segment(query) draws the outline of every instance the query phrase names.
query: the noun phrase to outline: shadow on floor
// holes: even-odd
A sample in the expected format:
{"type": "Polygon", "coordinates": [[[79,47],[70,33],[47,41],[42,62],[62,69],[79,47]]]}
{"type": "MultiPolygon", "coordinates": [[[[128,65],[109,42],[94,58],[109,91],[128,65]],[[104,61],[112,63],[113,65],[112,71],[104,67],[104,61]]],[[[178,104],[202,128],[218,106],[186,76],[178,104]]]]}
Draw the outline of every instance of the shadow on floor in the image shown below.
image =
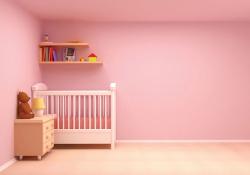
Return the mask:
{"type": "MultiPolygon", "coordinates": [[[[111,145],[109,144],[55,144],[53,149],[51,153],[47,153],[41,157],[43,158],[41,159],[46,159],[47,156],[49,156],[49,154],[53,153],[53,150],[60,149],[111,149],[111,145]]],[[[23,161],[32,161],[37,160],[37,156],[23,156],[23,161]]],[[[18,157],[17,158],[18,160],[18,157]]]]}
{"type": "Polygon", "coordinates": [[[53,149],[111,149],[111,145],[109,144],[55,144],[53,149]]]}

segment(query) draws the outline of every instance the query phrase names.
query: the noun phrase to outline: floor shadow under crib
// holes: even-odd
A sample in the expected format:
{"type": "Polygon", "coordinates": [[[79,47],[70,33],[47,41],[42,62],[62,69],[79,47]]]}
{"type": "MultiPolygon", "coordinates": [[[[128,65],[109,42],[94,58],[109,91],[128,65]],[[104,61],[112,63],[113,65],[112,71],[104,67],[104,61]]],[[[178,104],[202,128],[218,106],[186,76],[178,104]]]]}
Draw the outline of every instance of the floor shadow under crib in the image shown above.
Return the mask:
{"type": "Polygon", "coordinates": [[[53,149],[107,149],[111,149],[111,145],[109,144],[55,144],[54,147],[52,150],[53,152],[53,149]]]}

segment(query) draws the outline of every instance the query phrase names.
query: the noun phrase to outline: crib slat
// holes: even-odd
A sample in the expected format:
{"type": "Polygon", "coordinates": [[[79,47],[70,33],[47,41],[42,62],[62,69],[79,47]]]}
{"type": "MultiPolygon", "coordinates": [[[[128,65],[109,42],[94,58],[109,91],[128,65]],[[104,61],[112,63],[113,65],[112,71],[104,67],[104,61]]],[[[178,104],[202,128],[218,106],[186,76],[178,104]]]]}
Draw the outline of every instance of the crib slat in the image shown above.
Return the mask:
{"type": "Polygon", "coordinates": [[[70,110],[69,112],[70,108],[70,101],[69,103],[70,99],[69,101],[70,97],[69,95],[68,98],[68,129],[70,129],[70,119],[69,121],[70,115],[70,110]]]}
{"type": "Polygon", "coordinates": [[[86,114],[85,105],[86,107],[85,98],[85,94],[84,96],[84,112],[83,110],[84,114],[84,129],[86,128],[86,124],[85,117],[86,119],[86,114]]]}
{"type": "Polygon", "coordinates": [[[76,109],[75,104],[75,98],[76,96],[74,94],[73,99],[73,129],[75,129],[75,107],[76,109]]]}
{"type": "Polygon", "coordinates": [[[79,124],[78,129],[80,129],[80,94],[78,97],[78,104],[79,114],[78,118],[79,116],[78,121],[78,126],[79,124]]]}
{"type": "Polygon", "coordinates": [[[99,113],[100,117],[99,115],[100,119],[100,129],[102,129],[102,96],[101,95],[99,96],[100,100],[100,115],[99,113]]]}
{"type": "Polygon", "coordinates": [[[89,94],[89,129],[91,129],[91,96],[89,94]]]}
{"type": "Polygon", "coordinates": [[[59,99],[60,96],[58,96],[57,100],[58,102],[57,107],[58,105],[58,109],[57,120],[57,127],[59,130],[59,101],[60,97],[59,99]]]}
{"type": "Polygon", "coordinates": [[[95,121],[94,125],[94,129],[96,129],[96,96],[97,95],[93,96],[94,100],[94,123],[95,121]]]}
{"type": "MultiPolygon", "coordinates": [[[[46,103],[45,102],[45,98],[44,97],[46,96],[42,96],[44,103],[45,105],[46,103]]],[[[44,107],[43,112],[45,115],[45,110],[46,110],[44,107]]]]}
{"type": "Polygon", "coordinates": [[[107,96],[105,94],[105,129],[107,129],[107,96]]]}
{"type": "MultiPolygon", "coordinates": [[[[63,109],[62,107],[63,116],[62,114],[63,120],[63,130],[64,128],[64,100],[65,96],[63,96],[63,109]]],[[[58,127],[58,129],[59,129],[59,128],[58,127]]]]}
{"type": "Polygon", "coordinates": [[[109,96],[107,94],[107,116],[109,116],[109,96]]]}
{"type": "Polygon", "coordinates": [[[111,96],[109,94],[108,99],[108,115],[110,118],[111,114],[111,96]]]}
{"type": "Polygon", "coordinates": [[[51,99],[51,113],[54,114],[54,96],[52,94],[51,99]]]}
{"type": "Polygon", "coordinates": [[[46,106],[47,112],[46,113],[48,116],[48,94],[46,97],[46,106]]]}

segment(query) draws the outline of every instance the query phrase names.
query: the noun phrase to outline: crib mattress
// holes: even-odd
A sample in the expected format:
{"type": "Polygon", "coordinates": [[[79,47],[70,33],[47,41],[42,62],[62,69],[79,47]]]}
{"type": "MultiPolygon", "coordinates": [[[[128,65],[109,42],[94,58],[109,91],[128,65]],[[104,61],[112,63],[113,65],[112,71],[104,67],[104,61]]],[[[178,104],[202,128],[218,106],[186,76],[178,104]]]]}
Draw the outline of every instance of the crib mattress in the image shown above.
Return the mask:
{"type": "MultiPolygon", "coordinates": [[[[79,117],[75,117],[75,124],[75,128],[73,128],[74,119],[73,119],[74,117],[64,117],[64,128],[63,127],[63,117],[59,117],[59,128],[57,123],[58,119],[56,117],[54,120],[54,129],[74,129],[79,129],[79,117]],[[68,127],[68,122],[69,124],[69,128],[68,127]]],[[[84,129],[84,123],[85,125],[85,129],[95,129],[95,117],[85,117],[85,124],[84,121],[84,117],[80,117],[80,129],[84,129]],[[89,128],[89,122],[91,123],[91,128],[89,128]],[[89,121],[90,119],[92,121],[89,121]]],[[[105,117],[101,117],[101,129],[111,129],[111,117],[107,117],[107,128],[105,128],[105,117]]],[[[96,117],[96,129],[100,129],[100,117],[96,117]]]]}

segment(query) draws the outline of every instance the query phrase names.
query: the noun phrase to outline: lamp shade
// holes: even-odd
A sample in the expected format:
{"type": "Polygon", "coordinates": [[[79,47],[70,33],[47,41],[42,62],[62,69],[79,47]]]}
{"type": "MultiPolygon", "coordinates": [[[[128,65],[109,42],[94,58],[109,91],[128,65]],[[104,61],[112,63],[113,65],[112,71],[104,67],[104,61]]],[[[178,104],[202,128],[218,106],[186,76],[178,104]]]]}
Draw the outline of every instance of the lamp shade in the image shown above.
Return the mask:
{"type": "Polygon", "coordinates": [[[34,109],[41,109],[45,108],[45,107],[44,103],[43,98],[34,98],[33,101],[31,108],[34,109]]]}

